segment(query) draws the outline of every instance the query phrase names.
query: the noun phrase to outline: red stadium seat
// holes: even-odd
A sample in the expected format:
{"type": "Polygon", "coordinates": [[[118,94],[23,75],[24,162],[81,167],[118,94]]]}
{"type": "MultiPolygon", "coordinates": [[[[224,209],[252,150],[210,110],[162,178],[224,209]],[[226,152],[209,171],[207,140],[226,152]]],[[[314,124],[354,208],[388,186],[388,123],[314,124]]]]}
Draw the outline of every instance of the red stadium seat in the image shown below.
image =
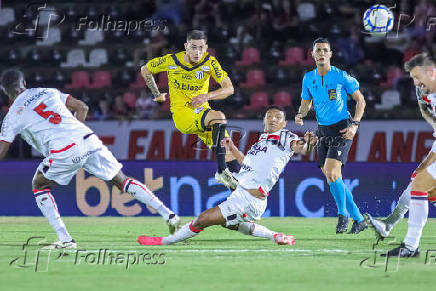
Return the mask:
{"type": "Polygon", "coordinates": [[[273,104],[278,106],[287,107],[292,107],[292,99],[291,94],[285,91],[280,91],[276,93],[273,98],[273,104]]]}
{"type": "Polygon", "coordinates": [[[145,88],[147,86],[144,79],[141,74],[142,73],[138,72],[136,80],[134,83],[130,84],[130,88],[135,89],[141,88],[145,88]]]}
{"type": "Polygon", "coordinates": [[[160,72],[158,76],[158,80],[157,84],[159,89],[168,89],[168,76],[167,72],[160,72]]]}
{"type": "Polygon", "coordinates": [[[136,106],[136,102],[137,98],[136,94],[135,94],[131,92],[127,92],[123,94],[123,102],[130,108],[135,108],[136,106]]]}
{"type": "Polygon", "coordinates": [[[279,61],[279,66],[286,66],[301,65],[305,65],[306,61],[303,49],[300,47],[295,47],[291,48],[287,48],[285,52],[285,59],[279,61]]]}
{"type": "Polygon", "coordinates": [[[260,70],[251,70],[247,72],[246,77],[246,82],[239,85],[242,88],[253,88],[259,86],[261,86],[265,84],[264,72],[260,70]]]}
{"type": "Polygon", "coordinates": [[[312,48],[308,48],[306,54],[306,60],[304,65],[312,66],[315,65],[315,60],[313,59],[312,52],[312,48]]]}
{"type": "Polygon", "coordinates": [[[235,62],[235,65],[238,66],[250,66],[256,63],[259,63],[260,61],[260,53],[258,49],[256,48],[245,48],[242,53],[242,59],[238,61],[235,62]]]}
{"type": "Polygon", "coordinates": [[[89,88],[91,87],[90,80],[90,76],[88,72],[84,71],[76,71],[72,73],[72,82],[71,84],[67,84],[66,83],[65,88],[74,88],[72,89],[79,88],[89,88]]]}
{"type": "Polygon", "coordinates": [[[109,71],[95,71],[93,77],[93,84],[89,87],[94,88],[96,88],[111,87],[112,85],[111,75],[109,71]]]}
{"type": "Polygon", "coordinates": [[[244,105],[244,110],[256,110],[270,106],[269,105],[268,97],[267,93],[263,92],[255,92],[257,93],[253,93],[250,97],[250,104],[245,106],[244,105]]]}
{"type": "Polygon", "coordinates": [[[403,75],[403,71],[398,67],[394,66],[390,66],[392,67],[389,67],[386,75],[386,81],[380,83],[380,86],[384,88],[393,88],[394,86],[395,81],[403,75]]]}

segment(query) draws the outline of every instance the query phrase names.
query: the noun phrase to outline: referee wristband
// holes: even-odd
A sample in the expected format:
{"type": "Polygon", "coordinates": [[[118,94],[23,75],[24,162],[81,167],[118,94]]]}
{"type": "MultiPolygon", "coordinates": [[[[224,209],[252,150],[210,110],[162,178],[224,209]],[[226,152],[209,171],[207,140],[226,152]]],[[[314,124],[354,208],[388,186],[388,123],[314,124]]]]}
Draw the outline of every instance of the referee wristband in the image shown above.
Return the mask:
{"type": "Polygon", "coordinates": [[[351,123],[358,126],[360,125],[360,121],[352,120],[352,122],[351,123]]]}

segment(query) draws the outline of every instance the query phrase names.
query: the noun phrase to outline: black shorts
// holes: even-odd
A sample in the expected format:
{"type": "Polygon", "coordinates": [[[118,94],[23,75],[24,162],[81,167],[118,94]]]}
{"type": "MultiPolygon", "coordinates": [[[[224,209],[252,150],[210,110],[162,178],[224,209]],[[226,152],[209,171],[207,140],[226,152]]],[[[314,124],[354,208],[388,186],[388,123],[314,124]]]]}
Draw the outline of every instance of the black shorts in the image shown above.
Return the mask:
{"type": "Polygon", "coordinates": [[[351,119],[345,119],[335,124],[326,126],[320,125],[318,127],[317,134],[319,141],[317,147],[318,163],[319,167],[324,167],[325,162],[326,158],[330,158],[335,159],[342,162],[342,167],[346,163],[350,149],[354,141],[342,138],[341,130],[351,125],[351,119]]]}

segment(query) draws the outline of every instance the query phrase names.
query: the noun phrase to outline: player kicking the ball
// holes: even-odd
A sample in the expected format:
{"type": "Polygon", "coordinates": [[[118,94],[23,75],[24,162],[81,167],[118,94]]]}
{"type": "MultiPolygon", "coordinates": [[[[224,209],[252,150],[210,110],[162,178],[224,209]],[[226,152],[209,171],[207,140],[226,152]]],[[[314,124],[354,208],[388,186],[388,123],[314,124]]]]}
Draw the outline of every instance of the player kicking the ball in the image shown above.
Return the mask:
{"type": "MultiPolygon", "coordinates": [[[[426,223],[428,214],[428,201],[432,203],[436,203],[436,140],[432,146],[431,151],[414,172],[410,183],[399,199],[398,203],[392,214],[383,220],[376,220],[366,213],[367,219],[374,228],[378,238],[382,239],[388,236],[393,227],[402,219],[407,211],[409,211],[408,230],[406,237],[400,246],[388,252],[388,256],[413,257],[419,256],[419,250],[418,248],[423,229],[426,223]]],[[[427,54],[419,54],[410,59],[405,65],[406,70],[415,81],[418,103],[423,117],[433,128],[436,136],[436,63],[427,54]]]]}
{"type": "Polygon", "coordinates": [[[0,160],[5,157],[10,145],[18,134],[45,157],[37,169],[32,182],[32,188],[36,202],[41,211],[58,235],[59,240],[47,248],[76,248],[76,243],[72,238],[61,218],[54,199],[51,193],[51,189],[56,183],[60,185],[67,185],[80,168],[105,181],[109,181],[122,191],[130,194],[139,201],[156,210],[168,223],[171,232],[175,231],[180,225],[180,219],[157,198],[145,185],[134,179],[127,177],[121,170],[122,166],[96,135],[84,123],[88,109],[85,103],[76,99],[53,88],[26,88],[23,72],[16,70],[8,70],[3,73],[1,79],[2,89],[13,103],[3,121],[0,134],[0,160]],[[74,111],[76,117],[72,116],[74,111]]]}
{"type": "Polygon", "coordinates": [[[215,152],[218,169],[214,179],[232,189],[236,188],[237,182],[230,172],[237,172],[237,160],[221,146],[221,140],[228,135],[226,131],[226,116],[220,111],[211,110],[208,100],[222,100],[233,94],[234,90],[232,83],[226,72],[221,67],[217,59],[207,53],[207,36],[204,31],[194,30],[188,33],[184,51],[174,54],[170,54],[150,60],[141,69],[141,73],[157,102],[165,102],[167,93],[160,93],[152,74],[163,72],[168,72],[168,82],[172,116],[176,127],[182,134],[195,134],[209,147],[215,152]],[[210,76],[222,87],[209,93],[209,83],[210,76]]]}
{"type": "Polygon", "coordinates": [[[294,245],[294,236],[272,231],[252,221],[260,219],[266,208],[268,193],[277,181],[280,174],[294,153],[309,153],[317,141],[317,137],[311,132],[307,132],[302,141],[296,135],[285,129],[287,122],[283,108],[273,106],[268,109],[264,118],[264,133],[260,135],[259,141],[251,147],[245,157],[228,137],[223,140],[222,145],[235,156],[241,165],[241,169],[236,176],[239,182],[238,186],[226,200],[217,206],[203,212],[191,222],[185,225],[174,234],[166,237],[159,237],[139,236],[137,240],[142,245],[167,245],[179,242],[195,236],[207,227],[215,225],[222,225],[232,230],[236,230],[247,235],[266,238],[280,245],[294,245]]]}

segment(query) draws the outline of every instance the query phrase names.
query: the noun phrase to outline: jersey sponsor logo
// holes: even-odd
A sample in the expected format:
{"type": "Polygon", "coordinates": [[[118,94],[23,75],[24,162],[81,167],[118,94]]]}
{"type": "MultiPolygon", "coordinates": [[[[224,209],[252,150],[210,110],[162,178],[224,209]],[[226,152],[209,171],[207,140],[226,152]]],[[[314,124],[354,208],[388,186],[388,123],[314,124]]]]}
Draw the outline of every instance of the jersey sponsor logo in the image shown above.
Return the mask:
{"type": "Polygon", "coordinates": [[[252,171],[252,168],[249,166],[243,163],[241,166],[242,169],[246,171],[252,171]]]}
{"type": "Polygon", "coordinates": [[[193,86],[189,84],[184,83],[180,83],[176,80],[174,80],[174,87],[181,90],[197,91],[201,89],[202,86],[193,86]]]}
{"type": "Polygon", "coordinates": [[[40,98],[44,95],[48,93],[47,90],[44,89],[44,90],[35,95],[32,96],[24,102],[24,107],[25,107],[29,106],[32,102],[40,98]]]}
{"type": "Polygon", "coordinates": [[[157,60],[151,61],[150,66],[153,67],[157,67],[165,62],[166,59],[163,57],[158,58],[157,60]]]}
{"type": "Polygon", "coordinates": [[[197,71],[195,75],[195,78],[199,79],[199,80],[203,79],[204,75],[204,72],[202,71],[197,71]]]}
{"type": "Polygon", "coordinates": [[[260,152],[265,152],[266,154],[268,147],[266,146],[260,146],[262,145],[255,144],[255,146],[254,144],[250,150],[249,150],[247,154],[250,155],[256,155],[260,152]]]}
{"type": "Polygon", "coordinates": [[[75,164],[79,163],[83,160],[87,158],[91,155],[97,152],[102,150],[102,148],[98,148],[98,149],[91,151],[86,152],[85,154],[79,157],[76,157],[72,158],[72,162],[75,164]]]}
{"type": "Polygon", "coordinates": [[[336,100],[337,98],[337,94],[336,89],[329,89],[328,92],[328,96],[330,100],[336,100]]]}
{"type": "Polygon", "coordinates": [[[16,113],[17,115],[21,115],[24,111],[24,107],[20,106],[17,110],[16,113]]]}
{"type": "Polygon", "coordinates": [[[184,74],[182,75],[182,79],[188,80],[192,80],[192,76],[184,74]]]}
{"type": "Polygon", "coordinates": [[[169,65],[168,68],[169,70],[173,70],[178,68],[178,66],[173,65],[169,65]]]}
{"type": "Polygon", "coordinates": [[[218,79],[222,78],[223,74],[223,70],[220,67],[217,61],[216,60],[212,60],[211,63],[211,65],[215,72],[215,74],[218,79]]]}
{"type": "Polygon", "coordinates": [[[202,66],[201,69],[206,72],[209,72],[210,71],[210,67],[208,66],[202,66]]]}

